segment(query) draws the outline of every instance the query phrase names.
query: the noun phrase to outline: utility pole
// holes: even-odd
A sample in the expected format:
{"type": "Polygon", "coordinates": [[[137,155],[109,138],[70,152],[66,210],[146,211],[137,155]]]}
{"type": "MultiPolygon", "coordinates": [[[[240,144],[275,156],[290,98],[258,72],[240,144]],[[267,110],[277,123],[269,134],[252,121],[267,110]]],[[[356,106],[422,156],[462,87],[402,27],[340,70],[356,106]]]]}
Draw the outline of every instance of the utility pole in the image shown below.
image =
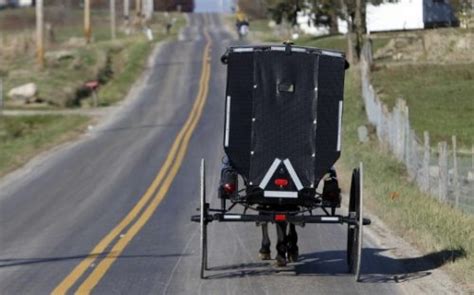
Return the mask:
{"type": "Polygon", "coordinates": [[[135,9],[137,17],[141,16],[142,10],[142,1],[140,0],[135,0],[135,9]]]}
{"type": "Polygon", "coordinates": [[[38,66],[42,69],[44,66],[44,27],[43,0],[37,0],[36,3],[36,41],[37,49],[36,47],[37,53],[37,60],[38,66]]]}
{"type": "MultiPolygon", "coordinates": [[[[356,28],[356,51],[358,59],[360,59],[361,49],[362,51],[363,35],[363,31],[362,24],[363,26],[362,17],[362,5],[361,0],[356,0],[355,20],[356,28]]],[[[364,3],[365,5],[365,0],[364,3]]]]}
{"type": "Polygon", "coordinates": [[[144,0],[143,7],[144,5],[144,13],[147,20],[149,21],[152,19],[154,8],[154,1],[152,0],[144,0]]]}
{"type": "Polygon", "coordinates": [[[90,4],[90,0],[84,0],[84,32],[86,43],[88,43],[88,45],[91,41],[91,36],[92,32],[91,25],[90,4]]]}
{"type": "Polygon", "coordinates": [[[129,20],[130,10],[130,1],[128,0],[124,0],[123,3],[123,14],[125,21],[128,21],[129,20]]]}
{"type": "Polygon", "coordinates": [[[141,28],[143,24],[142,23],[142,0],[135,0],[135,17],[134,24],[141,28]]]}
{"type": "Polygon", "coordinates": [[[347,31],[346,35],[347,43],[347,48],[346,57],[349,63],[353,63],[353,53],[352,32],[352,21],[351,21],[347,6],[344,0],[340,0],[340,4],[347,24],[347,31]]]}
{"type": "Polygon", "coordinates": [[[115,39],[116,37],[116,11],[115,0],[110,0],[110,17],[111,35],[111,39],[115,39]]]}

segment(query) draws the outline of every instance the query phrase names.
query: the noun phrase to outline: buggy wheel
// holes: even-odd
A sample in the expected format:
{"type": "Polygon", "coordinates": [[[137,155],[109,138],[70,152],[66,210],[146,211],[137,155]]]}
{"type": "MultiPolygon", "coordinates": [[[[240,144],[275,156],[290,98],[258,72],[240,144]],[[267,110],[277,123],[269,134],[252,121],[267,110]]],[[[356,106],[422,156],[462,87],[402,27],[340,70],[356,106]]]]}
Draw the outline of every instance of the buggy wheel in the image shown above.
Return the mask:
{"type": "Polygon", "coordinates": [[[201,279],[205,279],[205,270],[207,270],[207,227],[208,205],[206,202],[205,176],[205,160],[201,158],[200,175],[200,230],[201,236],[200,234],[201,250],[201,268],[200,275],[201,279]]]}
{"type": "Polygon", "coordinates": [[[355,275],[356,281],[360,281],[360,273],[362,253],[363,231],[363,167],[361,162],[359,168],[353,170],[349,204],[349,216],[357,221],[355,224],[348,224],[347,243],[347,260],[350,272],[355,275]]]}

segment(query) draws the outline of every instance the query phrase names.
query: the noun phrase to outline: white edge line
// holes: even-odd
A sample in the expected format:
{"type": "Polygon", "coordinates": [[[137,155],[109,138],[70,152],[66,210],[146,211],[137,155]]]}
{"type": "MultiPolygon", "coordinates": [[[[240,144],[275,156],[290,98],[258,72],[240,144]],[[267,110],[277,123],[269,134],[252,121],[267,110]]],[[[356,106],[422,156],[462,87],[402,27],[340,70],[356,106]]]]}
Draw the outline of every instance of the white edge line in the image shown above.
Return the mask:
{"type": "Polygon", "coordinates": [[[269,181],[278,167],[278,166],[281,162],[281,160],[277,158],[276,157],[274,161],[272,164],[262,180],[259,186],[260,188],[265,189],[269,181]]]}
{"type": "Polygon", "coordinates": [[[264,191],[264,197],[268,197],[285,198],[298,198],[298,193],[293,191],[264,191]]]}
{"type": "Polygon", "coordinates": [[[341,100],[339,101],[338,126],[338,132],[337,147],[337,151],[340,151],[341,149],[341,131],[342,119],[343,101],[341,100]]]}
{"type": "Polygon", "coordinates": [[[230,105],[231,100],[231,96],[227,96],[226,103],[226,113],[225,132],[225,147],[228,147],[229,143],[230,124],[230,109],[231,103],[230,105]]]}
{"type": "Polygon", "coordinates": [[[323,50],[321,53],[324,55],[338,57],[342,57],[342,54],[340,53],[327,51],[323,50]]]}
{"type": "Polygon", "coordinates": [[[292,165],[289,159],[286,159],[283,161],[294,183],[298,190],[299,191],[304,188],[303,187],[303,186],[292,165]]]}

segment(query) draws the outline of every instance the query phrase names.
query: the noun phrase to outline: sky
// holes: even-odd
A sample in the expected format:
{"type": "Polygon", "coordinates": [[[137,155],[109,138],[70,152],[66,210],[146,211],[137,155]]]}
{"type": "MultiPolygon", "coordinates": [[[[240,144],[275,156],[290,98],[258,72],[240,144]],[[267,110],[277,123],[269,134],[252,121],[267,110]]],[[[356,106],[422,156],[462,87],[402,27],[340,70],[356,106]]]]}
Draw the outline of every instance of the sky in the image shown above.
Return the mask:
{"type": "Polygon", "coordinates": [[[231,8],[234,2],[234,0],[195,0],[195,12],[231,12],[231,8]]]}

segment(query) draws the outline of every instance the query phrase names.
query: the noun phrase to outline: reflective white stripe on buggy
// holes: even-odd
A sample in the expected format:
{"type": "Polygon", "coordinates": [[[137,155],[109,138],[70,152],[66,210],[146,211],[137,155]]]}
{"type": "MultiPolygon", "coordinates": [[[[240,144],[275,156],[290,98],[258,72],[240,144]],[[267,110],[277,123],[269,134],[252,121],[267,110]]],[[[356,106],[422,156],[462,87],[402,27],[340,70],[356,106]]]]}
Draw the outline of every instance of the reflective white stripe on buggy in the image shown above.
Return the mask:
{"type": "Polygon", "coordinates": [[[285,159],[283,162],[289,173],[298,191],[304,188],[292,165],[289,159],[285,159]]]}
{"type": "Polygon", "coordinates": [[[298,198],[298,193],[293,191],[264,191],[264,197],[268,197],[283,198],[298,198]]]}
{"type": "Polygon", "coordinates": [[[225,144],[224,142],[225,147],[228,147],[229,143],[230,124],[230,115],[231,97],[229,96],[227,96],[226,104],[226,108],[225,125],[225,144]]]}
{"type": "Polygon", "coordinates": [[[275,51],[285,51],[285,47],[281,46],[272,46],[271,45],[270,50],[275,51]]]}
{"type": "Polygon", "coordinates": [[[292,47],[291,50],[293,52],[300,52],[305,53],[308,51],[304,48],[302,48],[292,47]]]}
{"type": "Polygon", "coordinates": [[[323,217],[325,216],[321,217],[321,221],[331,221],[338,222],[340,220],[339,217],[323,217]]]}
{"type": "Polygon", "coordinates": [[[343,57],[342,53],[334,52],[332,52],[323,50],[320,52],[324,55],[336,57],[343,57]]]}
{"type": "Polygon", "coordinates": [[[341,149],[341,132],[342,118],[343,102],[341,99],[339,102],[338,119],[338,130],[337,147],[337,151],[340,151],[341,149]]]}
{"type": "Polygon", "coordinates": [[[232,220],[241,219],[241,216],[239,215],[234,215],[225,214],[224,213],[223,218],[226,219],[232,220]]]}
{"type": "Polygon", "coordinates": [[[250,48],[245,47],[241,48],[235,48],[234,47],[233,52],[253,52],[254,50],[254,48],[250,48]]]}
{"type": "Polygon", "coordinates": [[[265,175],[261,182],[259,186],[261,189],[265,189],[265,188],[273,175],[278,167],[282,161],[280,159],[276,158],[275,159],[273,163],[265,175]]]}

